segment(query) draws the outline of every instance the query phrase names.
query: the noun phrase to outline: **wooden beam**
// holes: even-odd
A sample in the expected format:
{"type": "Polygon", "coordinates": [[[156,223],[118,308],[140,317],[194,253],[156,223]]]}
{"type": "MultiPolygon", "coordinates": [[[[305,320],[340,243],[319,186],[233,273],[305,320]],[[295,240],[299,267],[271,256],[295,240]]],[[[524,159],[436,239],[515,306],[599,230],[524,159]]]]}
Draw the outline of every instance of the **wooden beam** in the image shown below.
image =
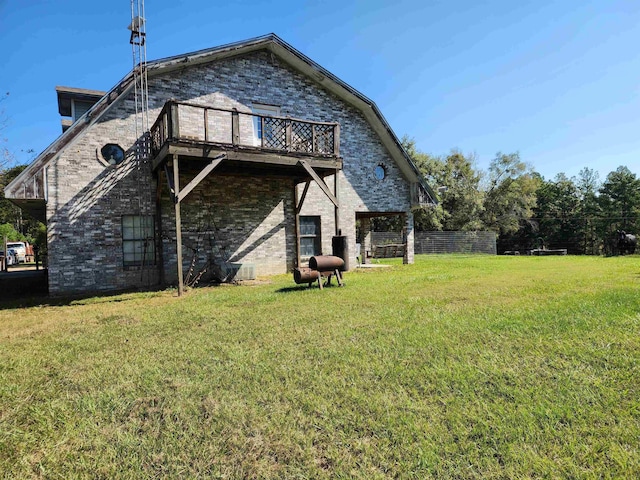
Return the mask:
{"type": "Polygon", "coordinates": [[[178,201],[182,201],[208,174],[212,171],[226,158],[226,154],[221,154],[216,157],[195,177],[182,189],[178,195],[178,201]]]}
{"type": "Polygon", "coordinates": [[[295,166],[298,162],[299,158],[275,154],[265,154],[245,152],[237,152],[229,152],[231,159],[241,161],[250,161],[256,163],[264,163],[288,166],[295,166]]]}
{"type": "MultiPolygon", "coordinates": [[[[303,205],[305,199],[310,186],[310,181],[307,181],[304,188],[302,195],[299,201],[299,204],[296,200],[296,214],[299,214],[303,205]]],[[[297,184],[296,186],[296,194],[297,192],[297,184]]]]}
{"type": "Polygon", "coordinates": [[[292,134],[292,124],[291,120],[288,119],[286,122],[285,129],[285,144],[288,149],[291,144],[292,134]]]}
{"type": "MultiPolygon", "coordinates": [[[[295,213],[294,211],[296,246],[296,259],[295,268],[300,267],[301,260],[300,231],[300,223],[299,214],[300,210],[298,207],[298,186],[294,180],[293,184],[294,192],[294,201],[295,213]]],[[[303,195],[303,199],[308,187],[310,182],[307,182],[303,195]]]]}
{"type": "Polygon", "coordinates": [[[312,131],[312,143],[311,150],[314,151],[315,151],[317,139],[316,138],[316,127],[315,125],[311,125],[312,131]]]}
{"type": "Polygon", "coordinates": [[[178,296],[182,296],[184,291],[183,276],[183,267],[182,263],[183,259],[182,252],[181,218],[179,195],[180,194],[179,187],[179,159],[177,155],[173,157],[173,171],[175,194],[175,215],[176,237],[177,274],[178,276],[178,296]]]}
{"type": "Polygon", "coordinates": [[[334,176],[334,193],[336,200],[334,211],[335,235],[340,235],[340,219],[339,196],[339,187],[338,176],[339,170],[336,169],[334,176]]]}
{"type": "Polygon", "coordinates": [[[240,142],[240,133],[239,112],[235,107],[232,112],[232,141],[233,145],[238,145],[240,142]]]}
{"type": "Polygon", "coordinates": [[[169,152],[169,144],[165,143],[159,152],[156,156],[152,161],[152,171],[154,171],[165,161],[166,157],[169,152]]]}
{"type": "Polygon", "coordinates": [[[329,189],[323,179],[319,177],[315,171],[311,167],[306,160],[300,159],[298,161],[309,174],[316,182],[327,197],[331,200],[333,204],[337,207],[339,206],[338,200],[329,189]]]}
{"type": "Polygon", "coordinates": [[[206,108],[204,108],[204,114],[203,112],[204,118],[204,141],[207,142],[208,142],[209,135],[208,134],[208,122],[209,124],[208,117],[208,111],[210,111],[206,108]]]}
{"type": "Polygon", "coordinates": [[[158,234],[155,247],[156,249],[159,267],[159,283],[163,289],[165,286],[164,257],[162,237],[162,214],[161,207],[162,185],[162,171],[157,172],[156,199],[155,198],[156,205],[156,229],[158,234]]]}
{"type": "Polygon", "coordinates": [[[173,102],[170,105],[170,117],[171,121],[169,138],[176,139],[180,138],[179,117],[179,107],[177,103],[173,102]]]}
{"type": "Polygon", "coordinates": [[[164,169],[165,173],[169,190],[172,197],[172,200],[175,204],[176,200],[176,194],[174,186],[173,176],[173,172],[169,170],[167,165],[165,162],[164,169]]]}
{"type": "MultiPolygon", "coordinates": [[[[305,156],[305,159],[295,155],[288,155],[268,152],[264,152],[254,148],[246,149],[239,147],[234,150],[232,146],[216,145],[188,145],[180,143],[171,143],[166,153],[175,155],[206,158],[213,158],[221,153],[226,153],[228,160],[289,166],[295,166],[301,158],[314,168],[331,169],[342,169],[342,158],[305,156]]],[[[160,161],[154,163],[159,165],[160,161]]]]}

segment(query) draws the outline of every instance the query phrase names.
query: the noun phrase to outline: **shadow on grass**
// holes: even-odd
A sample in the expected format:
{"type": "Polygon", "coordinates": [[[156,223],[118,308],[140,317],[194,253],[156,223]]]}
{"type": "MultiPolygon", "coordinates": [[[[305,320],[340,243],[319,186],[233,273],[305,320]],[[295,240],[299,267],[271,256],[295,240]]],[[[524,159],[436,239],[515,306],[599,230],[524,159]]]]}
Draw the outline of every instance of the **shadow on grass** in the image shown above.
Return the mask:
{"type": "MultiPolygon", "coordinates": [[[[282,288],[276,290],[277,293],[287,293],[303,291],[314,289],[314,286],[309,287],[309,286],[305,284],[303,285],[298,285],[286,287],[282,287],[282,288]]],[[[315,289],[319,290],[316,284],[315,289]]]]}
{"type": "Polygon", "coordinates": [[[137,294],[146,292],[150,294],[149,296],[157,296],[166,290],[159,289],[142,291],[134,289],[123,290],[104,292],[92,292],[73,295],[57,296],[53,296],[43,293],[22,294],[16,297],[7,299],[0,299],[0,310],[6,310],[35,307],[39,306],[44,307],[62,307],[72,305],[109,303],[117,303],[132,300],[127,294],[137,294]]]}
{"type": "MultiPolygon", "coordinates": [[[[277,293],[287,293],[303,291],[312,290],[316,290],[320,291],[317,285],[317,282],[314,282],[310,287],[306,284],[279,288],[281,289],[276,290],[277,293]]],[[[340,286],[331,282],[330,284],[323,284],[323,288],[345,288],[340,286]]]]}

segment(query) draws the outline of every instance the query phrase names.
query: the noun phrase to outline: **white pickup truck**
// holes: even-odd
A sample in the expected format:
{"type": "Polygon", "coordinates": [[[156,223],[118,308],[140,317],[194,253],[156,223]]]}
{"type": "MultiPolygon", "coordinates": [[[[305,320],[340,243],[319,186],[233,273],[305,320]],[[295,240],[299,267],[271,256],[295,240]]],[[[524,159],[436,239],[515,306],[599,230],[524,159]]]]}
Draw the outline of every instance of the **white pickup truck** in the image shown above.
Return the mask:
{"type": "Polygon", "coordinates": [[[16,254],[18,263],[26,263],[26,246],[25,242],[7,242],[7,250],[13,249],[16,254]]]}

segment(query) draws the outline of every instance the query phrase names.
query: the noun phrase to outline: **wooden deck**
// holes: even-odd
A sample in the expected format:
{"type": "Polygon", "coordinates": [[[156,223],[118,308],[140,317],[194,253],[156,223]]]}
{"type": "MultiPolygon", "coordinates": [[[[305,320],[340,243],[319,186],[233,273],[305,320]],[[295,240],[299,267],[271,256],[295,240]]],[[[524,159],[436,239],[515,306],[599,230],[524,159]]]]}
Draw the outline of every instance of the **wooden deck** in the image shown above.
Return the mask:
{"type": "Polygon", "coordinates": [[[150,131],[150,150],[153,170],[157,169],[171,156],[192,159],[212,159],[226,153],[224,163],[217,169],[218,173],[243,174],[273,174],[291,176],[307,175],[300,167],[301,159],[321,177],[333,174],[342,168],[342,160],[339,156],[340,128],[339,123],[315,122],[291,118],[266,116],[232,109],[223,109],[182,102],[168,101],[150,131]]]}

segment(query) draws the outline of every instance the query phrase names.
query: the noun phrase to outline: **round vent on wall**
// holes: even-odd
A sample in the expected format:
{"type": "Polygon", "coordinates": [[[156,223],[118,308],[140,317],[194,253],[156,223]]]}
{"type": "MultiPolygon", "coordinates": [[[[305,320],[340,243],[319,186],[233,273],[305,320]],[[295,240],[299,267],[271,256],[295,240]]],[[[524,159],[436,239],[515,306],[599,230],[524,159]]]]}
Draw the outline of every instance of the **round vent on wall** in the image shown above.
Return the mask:
{"type": "Polygon", "coordinates": [[[108,164],[112,165],[116,165],[121,164],[125,157],[125,153],[123,148],[116,144],[109,143],[103,146],[100,151],[103,158],[108,164]]]}
{"type": "Polygon", "coordinates": [[[376,179],[381,181],[382,180],[386,177],[386,169],[384,165],[380,164],[376,166],[374,170],[374,174],[376,179]]]}

